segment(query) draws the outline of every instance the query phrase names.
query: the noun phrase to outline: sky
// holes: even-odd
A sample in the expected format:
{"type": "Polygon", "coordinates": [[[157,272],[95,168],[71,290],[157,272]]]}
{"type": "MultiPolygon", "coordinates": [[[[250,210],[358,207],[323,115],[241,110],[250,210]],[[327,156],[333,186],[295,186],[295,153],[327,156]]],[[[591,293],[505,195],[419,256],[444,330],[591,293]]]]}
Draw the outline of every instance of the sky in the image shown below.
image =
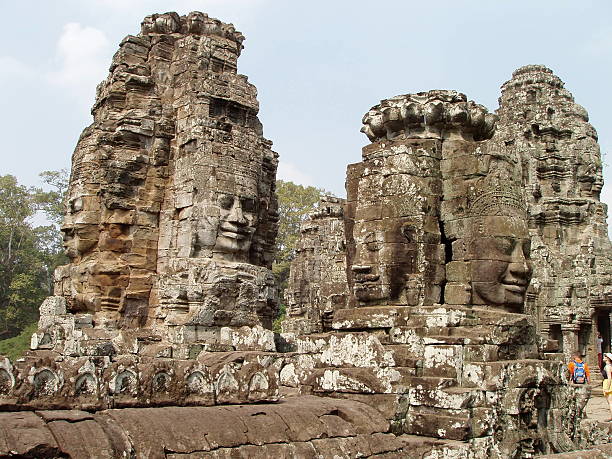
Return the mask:
{"type": "Polygon", "coordinates": [[[612,4],[609,0],[426,0],[371,1],[209,0],[0,0],[4,19],[0,34],[0,130],[4,141],[0,151],[0,175],[14,174],[20,183],[30,186],[40,185],[39,172],[69,168],[71,155],[82,130],[90,123],[96,85],[105,78],[112,57],[124,35],[139,33],[141,19],[150,13],[203,11],[233,25],[246,36],[238,70],[257,86],[264,135],[274,142],[274,150],[280,154],[278,178],[325,189],[343,197],[346,165],[361,160],[361,148],[369,142],[360,131],[362,114],[381,100],[400,94],[437,89],[454,89],[466,93],[467,97],[495,111],[501,86],[520,65],[545,64],[563,80],[578,102],[588,110],[592,123],[598,131],[604,164],[605,184],[601,200],[612,204],[612,173],[605,154],[612,149],[612,98],[609,86],[612,81],[612,4]]]}

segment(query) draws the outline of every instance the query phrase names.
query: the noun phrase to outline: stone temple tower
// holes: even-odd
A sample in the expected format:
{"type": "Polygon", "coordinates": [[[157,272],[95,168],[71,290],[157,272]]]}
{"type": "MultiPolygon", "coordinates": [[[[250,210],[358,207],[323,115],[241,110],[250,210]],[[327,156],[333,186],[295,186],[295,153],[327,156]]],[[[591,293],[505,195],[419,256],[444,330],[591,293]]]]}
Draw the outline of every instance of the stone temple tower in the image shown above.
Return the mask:
{"type": "Polygon", "coordinates": [[[531,251],[535,269],[527,304],[538,317],[542,335],[557,341],[567,358],[576,349],[585,355],[594,341],[597,329],[602,333],[606,347],[610,342],[610,317],[608,312],[612,299],[610,254],[612,254],[606,226],[607,206],[599,201],[602,184],[602,162],[595,129],[590,123],[586,109],[574,102],[573,96],[564,87],[564,83],[548,68],[538,65],[528,65],[515,71],[511,79],[503,85],[498,114],[500,118],[495,136],[490,142],[492,147],[508,154],[512,153],[520,157],[525,193],[529,211],[529,223],[532,240],[531,251]]]}
{"type": "Polygon", "coordinates": [[[602,457],[612,450],[609,424],[583,418],[590,386],[569,383],[556,332],[565,349],[578,342],[594,313],[602,335],[611,294],[604,207],[599,201],[601,169],[595,134],[584,112],[547,68],[534,66],[519,69],[504,87],[498,116],[454,90],[434,90],[384,99],[365,113],[362,130],[370,141],[347,171],[347,200],[326,197],[301,228],[301,240],[290,278],[286,333],[275,335],[269,328],[277,309],[271,263],[278,216],[274,185],[277,157],[262,134],[255,88],[235,70],[243,38],[233,27],[201,13],[146,16],[139,35],[125,37],[97,94],[93,124],[84,131],[74,153],[64,230],[70,263],[57,271],[55,294],[44,302],[30,351],[14,362],[0,356],[0,457],[245,457],[528,458],[591,448],[591,452],[558,456],[602,457]]]}
{"type": "Polygon", "coordinates": [[[278,307],[271,266],[278,219],[275,180],[278,156],[263,135],[254,85],[236,71],[244,37],[230,25],[196,12],[183,16],[168,12],[145,17],[139,35],[125,37],[113,59],[108,77],[98,86],[92,124],[83,131],[74,152],[63,231],[70,263],[55,272],[55,295],[43,302],[38,330],[32,340],[32,352],[18,368],[8,363],[0,371],[0,378],[9,381],[7,392],[29,406],[59,406],[67,400],[90,408],[114,405],[132,406],[151,403],[204,404],[269,400],[277,398],[276,371],[267,371],[275,359],[259,360],[261,352],[276,350],[271,324],[278,307]]]}
{"type": "Polygon", "coordinates": [[[85,130],[75,150],[68,199],[69,209],[64,226],[71,263],[58,271],[56,294],[66,299],[69,311],[93,314],[96,323],[121,328],[149,325],[166,326],[195,340],[196,326],[209,328],[221,326],[270,325],[276,308],[270,271],[277,218],[274,185],[277,157],[262,133],[255,87],[236,71],[244,37],[232,27],[197,12],[182,18],[175,14],[156,15],[145,18],[140,36],[127,36],[114,58],[109,76],[98,88],[93,124],[85,130]],[[248,305],[241,297],[247,289],[258,301],[248,305]],[[203,294],[203,290],[224,290],[212,300],[203,294]]]}

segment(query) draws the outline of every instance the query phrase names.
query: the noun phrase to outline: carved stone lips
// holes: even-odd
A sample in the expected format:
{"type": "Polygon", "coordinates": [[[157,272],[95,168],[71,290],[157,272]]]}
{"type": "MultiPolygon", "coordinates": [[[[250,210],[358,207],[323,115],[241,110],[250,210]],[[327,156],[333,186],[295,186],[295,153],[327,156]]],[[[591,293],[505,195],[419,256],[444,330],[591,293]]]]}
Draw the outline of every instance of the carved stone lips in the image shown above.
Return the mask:
{"type": "Polygon", "coordinates": [[[356,274],[355,277],[355,282],[358,283],[362,284],[374,282],[378,281],[380,277],[378,274],[356,274]]]}
{"type": "Polygon", "coordinates": [[[518,293],[522,293],[526,291],[528,284],[525,282],[516,282],[511,281],[507,282],[503,282],[504,288],[509,291],[518,293]]]}
{"type": "Polygon", "coordinates": [[[225,222],[220,225],[221,235],[228,238],[237,239],[245,239],[251,234],[252,230],[250,227],[246,226],[241,227],[241,226],[234,225],[230,223],[225,222]]]}
{"type": "Polygon", "coordinates": [[[371,282],[365,282],[361,281],[361,282],[357,281],[354,286],[354,293],[359,296],[359,295],[368,294],[374,292],[375,292],[379,289],[379,285],[377,283],[371,282]]]}

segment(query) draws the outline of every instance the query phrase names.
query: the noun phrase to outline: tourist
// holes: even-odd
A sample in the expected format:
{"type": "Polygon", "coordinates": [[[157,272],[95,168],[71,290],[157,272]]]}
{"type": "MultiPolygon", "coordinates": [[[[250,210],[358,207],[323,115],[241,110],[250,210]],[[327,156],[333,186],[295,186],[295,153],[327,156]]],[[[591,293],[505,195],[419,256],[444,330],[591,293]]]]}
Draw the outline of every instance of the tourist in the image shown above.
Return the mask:
{"type": "MultiPolygon", "coordinates": [[[[611,414],[612,415],[612,353],[606,353],[604,356],[604,364],[605,378],[603,382],[603,393],[608,403],[611,414]]],[[[608,420],[612,422],[612,418],[608,420]]]]}
{"type": "Polygon", "coordinates": [[[581,354],[577,351],[572,354],[572,359],[568,366],[570,378],[571,382],[575,384],[585,384],[590,383],[590,372],[587,364],[581,359],[581,354]]]}

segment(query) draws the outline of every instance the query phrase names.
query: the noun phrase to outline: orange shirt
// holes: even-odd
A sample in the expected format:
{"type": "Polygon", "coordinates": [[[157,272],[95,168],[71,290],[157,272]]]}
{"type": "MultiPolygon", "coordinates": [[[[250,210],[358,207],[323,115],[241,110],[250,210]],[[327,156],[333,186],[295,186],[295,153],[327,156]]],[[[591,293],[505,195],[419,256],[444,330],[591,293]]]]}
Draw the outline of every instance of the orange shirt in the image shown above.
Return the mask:
{"type": "MultiPolygon", "coordinates": [[[[568,363],[569,375],[570,381],[574,381],[573,380],[572,376],[574,371],[575,365],[574,360],[571,360],[569,364],[568,363]]],[[[584,368],[587,380],[587,382],[590,382],[590,371],[588,366],[585,362],[584,364],[584,368]]],[[[580,363],[583,361],[580,359],[575,359],[576,363],[580,363]]]]}

